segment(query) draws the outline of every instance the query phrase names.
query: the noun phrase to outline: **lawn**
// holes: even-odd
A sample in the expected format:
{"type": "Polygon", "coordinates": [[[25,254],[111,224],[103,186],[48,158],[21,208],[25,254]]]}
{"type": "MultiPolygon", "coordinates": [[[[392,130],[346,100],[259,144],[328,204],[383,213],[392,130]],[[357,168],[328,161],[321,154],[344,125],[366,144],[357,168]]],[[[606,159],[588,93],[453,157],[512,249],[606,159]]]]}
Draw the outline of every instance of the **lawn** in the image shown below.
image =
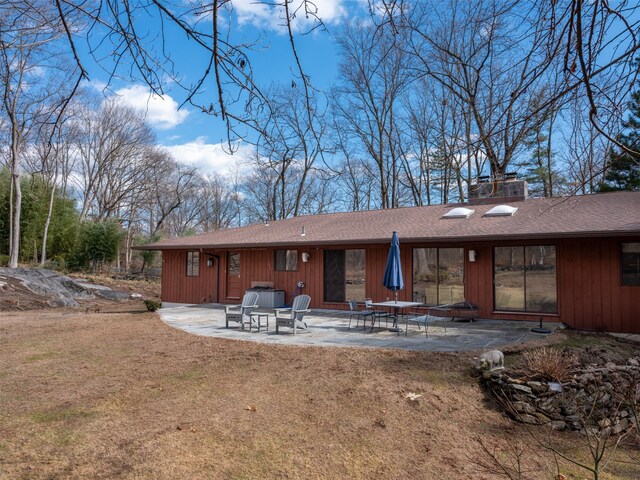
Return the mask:
{"type": "MultiPolygon", "coordinates": [[[[128,303],[102,308],[100,314],[68,309],[4,313],[0,318],[0,478],[50,478],[249,479],[260,478],[387,478],[490,479],[498,477],[480,464],[487,462],[477,437],[496,451],[503,462],[511,461],[511,446],[532,446],[529,433],[490,407],[470,370],[472,354],[423,353],[388,350],[277,346],[193,336],[164,325],[156,314],[143,311],[143,305],[128,303]],[[414,401],[405,398],[408,392],[423,395],[414,401]]],[[[554,478],[552,456],[531,450],[524,459],[530,478],[554,478]]],[[[612,464],[608,478],[639,478],[640,470],[628,463],[612,464]]],[[[586,453],[578,435],[566,433],[558,437],[577,457],[586,453]]],[[[567,478],[588,478],[575,468],[563,464],[561,468],[567,478]]]]}

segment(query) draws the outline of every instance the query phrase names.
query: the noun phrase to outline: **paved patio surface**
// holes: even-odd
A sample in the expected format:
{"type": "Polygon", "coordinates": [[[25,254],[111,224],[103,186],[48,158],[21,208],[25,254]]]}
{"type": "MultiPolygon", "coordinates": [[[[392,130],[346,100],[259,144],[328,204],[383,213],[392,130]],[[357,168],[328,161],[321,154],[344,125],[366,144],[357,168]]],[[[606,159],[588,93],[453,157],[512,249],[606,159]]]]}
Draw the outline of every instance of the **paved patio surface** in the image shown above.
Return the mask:
{"type": "MultiPolygon", "coordinates": [[[[242,330],[236,322],[230,323],[230,328],[226,328],[224,310],[220,305],[191,305],[159,309],[161,319],[168,325],[196,335],[278,344],[347,347],[382,348],[446,352],[498,349],[542,338],[546,335],[530,332],[531,328],[539,326],[537,322],[490,320],[478,320],[471,323],[445,320],[446,332],[440,319],[429,325],[427,339],[423,327],[420,331],[415,324],[409,324],[408,335],[405,337],[405,325],[401,323],[402,332],[399,336],[385,327],[383,320],[381,329],[377,327],[370,333],[370,321],[365,332],[362,327],[362,321],[359,328],[355,329],[355,317],[352,323],[352,328],[348,330],[349,316],[343,312],[332,310],[312,310],[312,314],[305,316],[305,320],[309,326],[309,331],[298,329],[295,337],[289,328],[280,328],[279,333],[275,334],[275,320],[272,310],[258,310],[270,314],[268,332],[264,328],[258,333],[254,327],[250,333],[248,329],[242,330]]],[[[553,331],[561,325],[554,323],[544,323],[543,326],[553,331]]]]}

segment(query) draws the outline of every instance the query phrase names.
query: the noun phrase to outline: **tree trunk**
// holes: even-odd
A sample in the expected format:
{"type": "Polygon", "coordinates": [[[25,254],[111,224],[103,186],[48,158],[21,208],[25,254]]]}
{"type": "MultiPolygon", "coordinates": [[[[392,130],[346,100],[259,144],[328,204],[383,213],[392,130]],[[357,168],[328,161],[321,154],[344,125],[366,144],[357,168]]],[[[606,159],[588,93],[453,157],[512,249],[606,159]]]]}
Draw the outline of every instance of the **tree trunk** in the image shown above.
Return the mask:
{"type": "Polygon", "coordinates": [[[9,268],[17,268],[18,264],[20,241],[20,228],[22,195],[20,181],[19,163],[18,161],[19,155],[20,133],[18,130],[17,119],[12,115],[10,115],[12,124],[11,145],[11,173],[14,196],[13,211],[13,216],[10,220],[12,224],[11,239],[10,257],[8,265],[9,268]]]}
{"type": "Polygon", "coordinates": [[[14,194],[14,188],[13,177],[14,176],[10,175],[10,179],[9,206],[9,252],[13,251],[12,250],[13,240],[13,216],[14,194]]]}
{"type": "Polygon", "coordinates": [[[547,136],[547,171],[549,190],[549,197],[553,197],[553,190],[552,151],[552,134],[555,117],[555,112],[552,112],[550,117],[549,126],[549,130],[547,136]]]}
{"type": "MultiPolygon", "coordinates": [[[[468,112],[464,112],[465,130],[465,135],[467,159],[467,196],[469,196],[471,187],[472,179],[471,149],[471,122],[470,117],[468,112]]],[[[464,196],[460,201],[464,202],[464,196]]]]}
{"type": "Polygon", "coordinates": [[[457,173],[456,174],[456,179],[458,190],[459,198],[459,202],[464,202],[465,195],[464,194],[463,182],[462,175],[460,171],[456,169],[457,173]]]}
{"type": "Polygon", "coordinates": [[[11,268],[16,268],[18,267],[20,231],[21,205],[22,196],[20,182],[19,173],[13,173],[12,178],[14,193],[14,203],[12,223],[11,242],[10,257],[8,267],[11,268]]]}
{"type": "MultiPolygon", "coordinates": [[[[128,272],[130,271],[131,253],[131,241],[132,237],[131,230],[132,230],[131,225],[131,220],[128,225],[126,238],[125,241],[125,271],[128,272]]],[[[130,218],[133,218],[133,214],[132,214],[130,218]]]]}
{"type": "Polygon", "coordinates": [[[42,252],[41,256],[40,265],[43,267],[47,259],[47,255],[46,246],[48,235],[48,231],[52,215],[53,207],[55,196],[55,187],[57,179],[57,163],[56,168],[51,188],[51,192],[49,202],[48,211],[44,226],[43,233],[43,237],[41,251],[42,252]]]}

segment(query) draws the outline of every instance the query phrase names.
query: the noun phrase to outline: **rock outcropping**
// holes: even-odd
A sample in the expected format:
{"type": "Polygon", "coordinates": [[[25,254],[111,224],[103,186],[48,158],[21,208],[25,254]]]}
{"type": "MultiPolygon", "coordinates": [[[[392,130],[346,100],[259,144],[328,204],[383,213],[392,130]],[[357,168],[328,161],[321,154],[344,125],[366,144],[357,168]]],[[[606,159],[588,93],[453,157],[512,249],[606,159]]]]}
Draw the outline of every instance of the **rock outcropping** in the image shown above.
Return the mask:
{"type": "Polygon", "coordinates": [[[20,296],[24,297],[25,289],[39,299],[43,306],[60,307],[75,307],[79,305],[77,300],[93,299],[97,296],[117,300],[129,298],[128,294],[117,292],[105,287],[87,285],[54,271],[43,269],[30,269],[20,268],[16,269],[0,268],[0,310],[18,306],[20,296]]]}

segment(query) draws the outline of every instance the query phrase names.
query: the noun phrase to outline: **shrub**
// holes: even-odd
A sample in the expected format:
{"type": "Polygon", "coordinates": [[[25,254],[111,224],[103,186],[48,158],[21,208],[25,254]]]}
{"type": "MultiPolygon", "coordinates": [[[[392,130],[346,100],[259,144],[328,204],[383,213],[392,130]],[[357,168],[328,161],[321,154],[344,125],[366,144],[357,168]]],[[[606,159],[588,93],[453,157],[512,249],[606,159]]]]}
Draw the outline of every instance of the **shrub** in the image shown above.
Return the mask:
{"type": "Polygon", "coordinates": [[[532,376],[541,378],[542,380],[553,381],[563,381],[569,378],[572,368],[577,364],[577,358],[573,355],[562,351],[558,349],[543,347],[524,353],[522,360],[524,369],[532,376]]]}
{"type": "Polygon", "coordinates": [[[8,265],[10,257],[8,256],[10,255],[0,255],[0,267],[5,267],[8,265]]]}
{"type": "Polygon", "coordinates": [[[55,257],[45,262],[44,268],[57,271],[64,272],[66,271],[67,264],[64,257],[60,255],[56,255],[55,257]]]}
{"type": "Polygon", "coordinates": [[[160,301],[152,300],[146,299],[148,300],[144,300],[144,302],[148,311],[153,312],[161,308],[161,303],[160,301]]]}
{"type": "Polygon", "coordinates": [[[110,262],[114,261],[117,255],[118,248],[124,236],[124,232],[117,221],[106,221],[104,222],[86,222],[82,225],[78,241],[75,252],[72,268],[84,270],[89,269],[94,272],[104,269],[110,262]]]}

